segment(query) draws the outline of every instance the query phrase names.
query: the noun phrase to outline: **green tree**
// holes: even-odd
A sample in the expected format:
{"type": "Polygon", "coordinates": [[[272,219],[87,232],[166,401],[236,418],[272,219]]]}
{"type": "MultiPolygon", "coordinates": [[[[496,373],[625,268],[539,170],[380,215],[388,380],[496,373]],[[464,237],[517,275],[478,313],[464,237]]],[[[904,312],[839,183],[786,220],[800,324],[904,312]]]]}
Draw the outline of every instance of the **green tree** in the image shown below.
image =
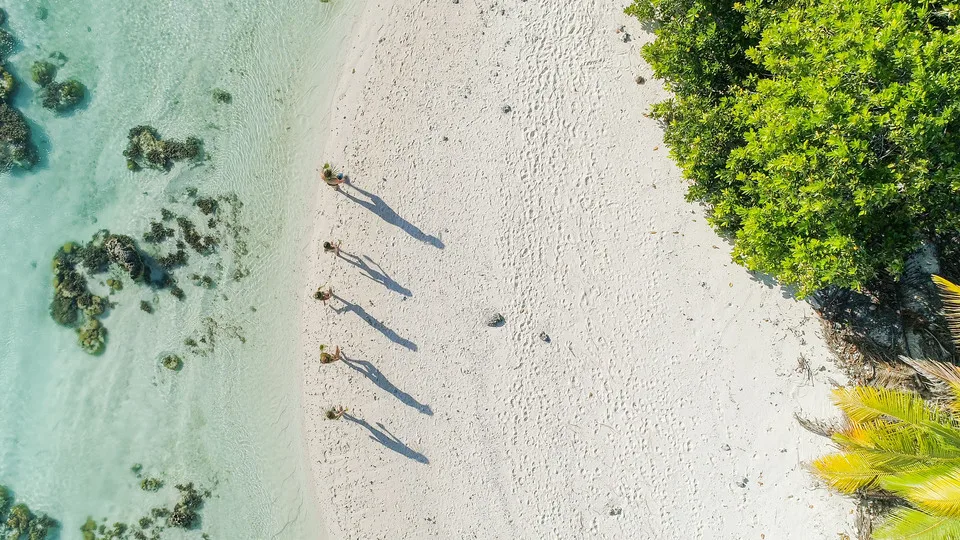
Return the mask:
{"type": "Polygon", "coordinates": [[[789,2],[710,3],[687,0],[638,0],[627,12],[658,23],[656,39],[643,53],[676,96],[654,107],[653,114],[665,123],[665,139],[691,185],[689,196],[710,206],[712,224],[734,236],[734,259],[749,268],[771,274],[807,294],[830,284],[860,289],[881,272],[900,273],[906,258],[924,240],[960,228],[960,33],[958,4],[910,0],[800,0],[789,2]]]}

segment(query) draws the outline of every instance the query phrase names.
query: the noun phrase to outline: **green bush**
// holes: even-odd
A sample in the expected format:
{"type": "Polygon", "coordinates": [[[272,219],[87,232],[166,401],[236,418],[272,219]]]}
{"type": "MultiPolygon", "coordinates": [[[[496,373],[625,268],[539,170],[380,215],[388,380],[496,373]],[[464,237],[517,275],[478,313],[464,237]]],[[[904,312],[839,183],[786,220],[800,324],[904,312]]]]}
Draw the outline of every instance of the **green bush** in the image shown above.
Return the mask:
{"type": "Polygon", "coordinates": [[[960,227],[960,4],[886,0],[750,1],[745,3],[686,0],[637,0],[626,12],[656,23],[656,40],[644,47],[643,54],[676,97],[654,107],[653,115],[665,124],[665,141],[691,184],[689,198],[708,204],[713,225],[735,238],[734,259],[751,269],[773,274],[783,283],[797,285],[802,296],[829,285],[860,289],[881,272],[900,273],[906,257],[923,241],[960,227]]]}

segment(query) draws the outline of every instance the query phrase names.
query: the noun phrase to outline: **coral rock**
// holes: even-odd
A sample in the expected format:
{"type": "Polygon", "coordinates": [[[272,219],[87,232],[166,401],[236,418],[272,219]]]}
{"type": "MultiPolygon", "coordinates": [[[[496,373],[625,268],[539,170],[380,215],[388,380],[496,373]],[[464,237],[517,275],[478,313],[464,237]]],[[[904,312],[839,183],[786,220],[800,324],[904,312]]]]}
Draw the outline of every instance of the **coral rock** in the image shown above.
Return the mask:
{"type": "Polygon", "coordinates": [[[0,170],[6,170],[14,166],[24,169],[31,169],[37,162],[36,152],[31,141],[31,134],[30,129],[21,113],[6,103],[0,103],[0,170]]]}
{"type": "Polygon", "coordinates": [[[83,99],[86,93],[85,85],[74,79],[70,79],[61,83],[51,82],[46,85],[42,93],[42,104],[45,108],[59,112],[65,112],[77,106],[83,99]]]}
{"type": "Polygon", "coordinates": [[[37,61],[32,65],[31,72],[32,80],[41,87],[45,87],[53,82],[57,72],[57,67],[52,63],[45,61],[37,61]]]}
{"type": "Polygon", "coordinates": [[[202,141],[194,137],[187,138],[184,142],[161,139],[158,132],[152,126],[138,126],[131,129],[128,135],[128,145],[124,153],[128,160],[128,168],[134,169],[130,167],[129,160],[141,166],[147,166],[155,169],[170,170],[174,161],[198,159],[202,153],[202,141]]]}
{"type": "Polygon", "coordinates": [[[5,66],[0,66],[0,100],[5,101],[9,100],[12,96],[13,93],[16,88],[16,81],[11,73],[5,69],[5,66]]]}
{"type": "Polygon", "coordinates": [[[122,235],[110,235],[104,242],[104,246],[111,261],[119,265],[125,269],[133,280],[136,281],[141,278],[144,272],[144,265],[139,252],[133,239],[128,236],[122,235]]]}
{"type": "Polygon", "coordinates": [[[79,345],[89,354],[96,355],[103,351],[105,343],[106,330],[100,322],[96,319],[90,318],[77,330],[79,345]]]}

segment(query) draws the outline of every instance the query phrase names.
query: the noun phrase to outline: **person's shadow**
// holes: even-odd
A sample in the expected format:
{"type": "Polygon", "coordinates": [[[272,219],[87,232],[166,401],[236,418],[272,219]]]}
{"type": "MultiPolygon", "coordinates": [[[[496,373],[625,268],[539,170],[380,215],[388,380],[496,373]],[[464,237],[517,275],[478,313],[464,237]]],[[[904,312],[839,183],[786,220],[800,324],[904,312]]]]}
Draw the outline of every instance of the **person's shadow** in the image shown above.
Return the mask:
{"type": "Polygon", "coordinates": [[[389,276],[378,263],[374,262],[371,258],[365,255],[361,257],[340,250],[339,255],[345,261],[361,270],[364,276],[374,281],[382,284],[390,290],[411,298],[412,294],[410,290],[402,286],[389,276]],[[366,261],[377,267],[376,270],[366,261]]]}
{"type": "Polygon", "coordinates": [[[369,210],[380,217],[385,221],[400,228],[414,238],[438,248],[442,249],[446,246],[439,238],[425,233],[417,227],[405,219],[400,216],[378,196],[355,186],[352,182],[343,184],[357,191],[369,200],[362,199],[351,194],[345,189],[341,189],[340,192],[353,201],[369,210]]]}
{"type": "Polygon", "coordinates": [[[388,448],[412,460],[425,464],[429,464],[429,459],[424,455],[412,449],[390,433],[382,423],[377,422],[377,428],[373,427],[369,423],[347,413],[343,415],[344,419],[359,425],[367,429],[370,433],[370,438],[388,448]]]}
{"type": "Polygon", "coordinates": [[[377,386],[397,398],[404,404],[411,407],[428,416],[432,416],[433,412],[430,406],[419,403],[418,401],[407,393],[401,390],[394,385],[385,377],[381,371],[368,361],[360,360],[352,360],[343,355],[341,359],[344,364],[366,377],[377,386]]]}
{"type": "Polygon", "coordinates": [[[417,345],[411,341],[400,336],[394,331],[368,313],[363,307],[349,302],[335,294],[331,297],[340,301],[344,306],[340,308],[331,307],[336,313],[341,314],[348,312],[353,312],[366,321],[372,327],[380,332],[391,341],[412,351],[417,351],[417,345]]]}

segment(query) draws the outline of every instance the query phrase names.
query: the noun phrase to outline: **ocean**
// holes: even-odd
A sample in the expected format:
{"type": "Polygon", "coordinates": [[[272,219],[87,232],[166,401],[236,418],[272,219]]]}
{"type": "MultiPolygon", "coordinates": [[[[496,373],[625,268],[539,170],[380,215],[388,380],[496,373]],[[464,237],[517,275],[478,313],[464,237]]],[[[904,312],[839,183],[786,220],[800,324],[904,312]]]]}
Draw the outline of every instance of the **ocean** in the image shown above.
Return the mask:
{"type": "Polygon", "coordinates": [[[23,503],[60,521],[59,538],[82,538],[80,528],[90,516],[98,524],[135,523],[156,507],[172,508],[180,495],[175,485],[190,482],[208,493],[193,529],[165,528],[161,538],[292,539],[323,537],[302,433],[297,296],[303,288],[300,258],[317,181],[308,145],[323,141],[324,110],[336,85],[337,55],[356,7],[316,0],[31,0],[0,3],[8,16],[4,27],[18,42],[5,64],[20,83],[11,103],[27,117],[40,160],[33,170],[0,173],[0,298],[5,312],[0,320],[0,481],[23,503]],[[92,293],[107,297],[114,306],[100,317],[107,331],[104,353],[92,356],[79,347],[76,330],[56,324],[49,311],[54,292],[51,259],[66,242],[84,243],[102,229],[134,238],[145,255],[156,258],[173,249],[174,238],[158,248],[142,239],[163,208],[207,230],[209,217],[194,203],[206,197],[217,199],[219,247],[207,256],[188,249],[188,265],[171,272],[185,297],[178,301],[169,288],[135,283],[117,266],[88,280],[92,293]],[[124,153],[130,128],[151,125],[163,139],[203,139],[203,159],[179,161],[168,170],[129,171],[124,153]],[[40,59],[58,65],[57,80],[77,79],[85,85],[88,95],[73,111],[55,113],[41,106],[42,89],[31,81],[31,65],[40,59]],[[184,361],[180,371],[165,369],[160,360],[174,354],[184,361]],[[157,478],[164,484],[157,492],[141,489],[144,478],[157,478]],[[215,88],[230,92],[229,104],[213,99],[215,88]],[[122,280],[123,289],[110,293],[107,278],[122,280]]]}

